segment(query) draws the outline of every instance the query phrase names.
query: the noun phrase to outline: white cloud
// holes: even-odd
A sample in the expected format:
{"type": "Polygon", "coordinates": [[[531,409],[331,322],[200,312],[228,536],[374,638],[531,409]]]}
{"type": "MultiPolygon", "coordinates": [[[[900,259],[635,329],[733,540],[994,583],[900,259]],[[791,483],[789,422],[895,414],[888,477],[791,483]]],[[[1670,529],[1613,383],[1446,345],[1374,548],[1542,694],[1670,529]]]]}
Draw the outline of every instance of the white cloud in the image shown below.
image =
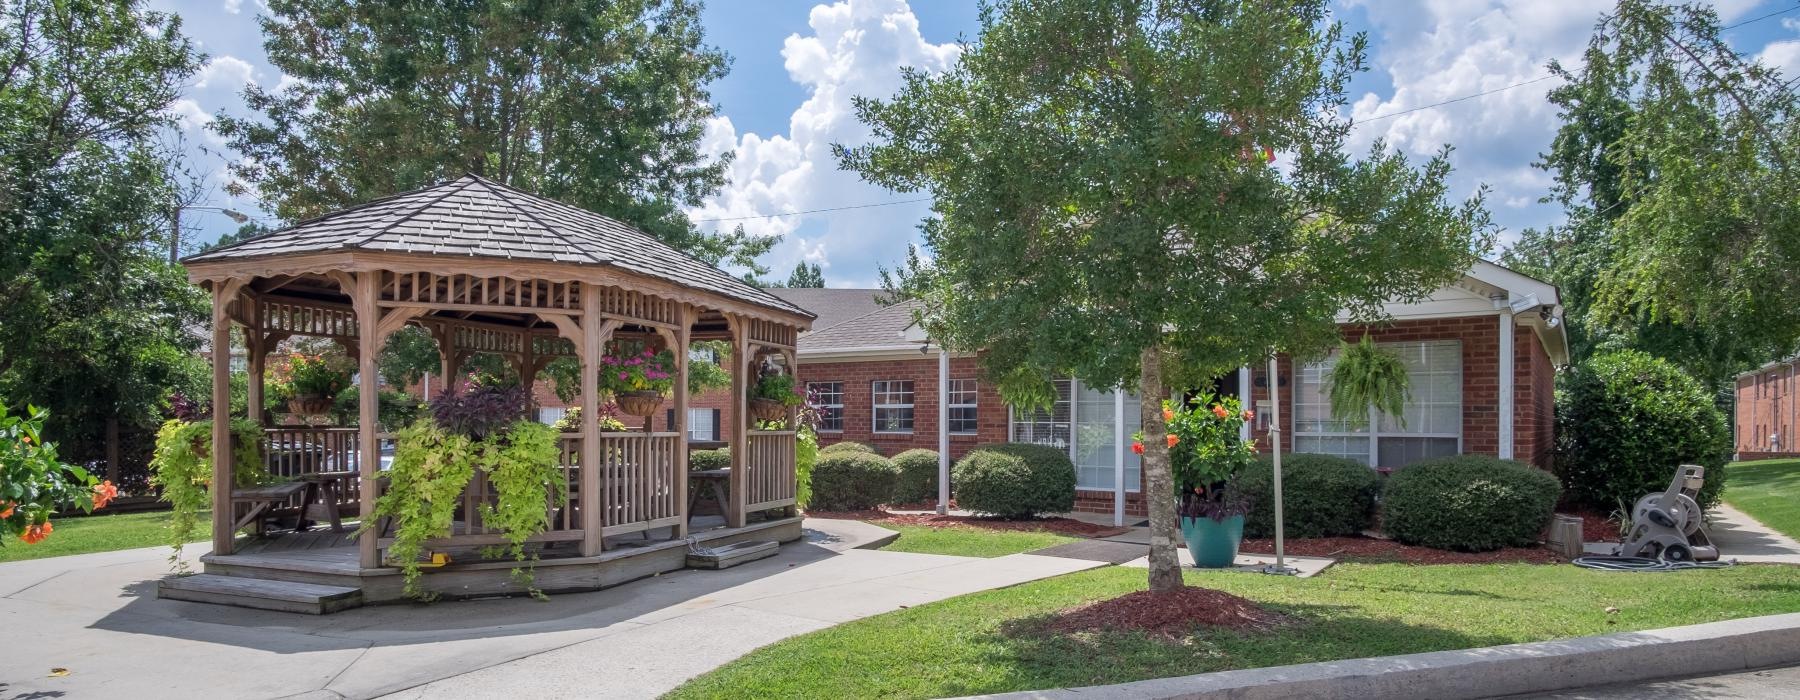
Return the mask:
{"type": "Polygon", "coordinates": [[[253,81],[253,66],[249,63],[232,55],[222,55],[211,58],[201,69],[195,87],[201,89],[221,87],[233,90],[253,81]]]}
{"type": "Polygon", "coordinates": [[[242,0],[225,0],[223,4],[223,10],[230,14],[239,14],[241,10],[242,0]]]}
{"type": "Polygon", "coordinates": [[[185,132],[191,134],[211,133],[205,129],[215,118],[207,112],[194,100],[183,98],[175,101],[170,107],[169,111],[180,129],[185,132]]]}
{"type": "MultiPolygon", "coordinates": [[[[936,72],[952,65],[961,50],[954,43],[932,44],[921,36],[916,18],[904,0],[847,0],[813,7],[809,15],[810,36],[790,35],[781,50],[789,78],[808,88],[809,96],[791,115],[787,134],[738,133],[729,117],[715,117],[702,141],[708,153],[735,152],[727,186],[705,205],[689,212],[695,220],[730,218],[918,198],[919,194],[894,194],[860,181],[855,173],[840,171],[830,151],[831,143],[864,144],[871,135],[852,113],[852,96],[886,97],[898,90],[902,65],[936,72]]],[[[782,276],[800,260],[822,263],[831,286],[874,286],[877,266],[898,264],[915,236],[916,224],[929,210],[920,203],[804,216],[787,216],[701,224],[725,230],[741,222],[751,234],[787,236],[768,262],[782,276]]]]}

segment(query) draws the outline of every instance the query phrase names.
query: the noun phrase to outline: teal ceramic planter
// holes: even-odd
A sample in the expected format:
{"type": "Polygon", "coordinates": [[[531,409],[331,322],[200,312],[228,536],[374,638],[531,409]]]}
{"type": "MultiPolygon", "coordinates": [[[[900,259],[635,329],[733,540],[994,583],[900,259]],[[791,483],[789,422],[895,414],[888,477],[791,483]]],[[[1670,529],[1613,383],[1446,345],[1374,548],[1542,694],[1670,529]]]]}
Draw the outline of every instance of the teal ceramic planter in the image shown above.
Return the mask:
{"type": "Polygon", "coordinates": [[[1244,521],[1244,515],[1236,515],[1219,522],[1207,517],[1180,517],[1181,531],[1197,568],[1228,568],[1232,566],[1237,554],[1242,537],[1244,521]]]}

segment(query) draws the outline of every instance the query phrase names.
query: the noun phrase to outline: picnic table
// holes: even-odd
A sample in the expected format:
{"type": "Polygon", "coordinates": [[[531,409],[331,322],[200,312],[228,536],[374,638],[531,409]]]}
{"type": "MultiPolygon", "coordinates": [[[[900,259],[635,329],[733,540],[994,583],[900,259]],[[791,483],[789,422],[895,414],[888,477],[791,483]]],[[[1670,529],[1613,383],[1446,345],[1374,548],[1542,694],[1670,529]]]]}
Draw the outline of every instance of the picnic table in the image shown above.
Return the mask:
{"type": "Polygon", "coordinates": [[[729,508],[729,492],[730,468],[690,471],[688,476],[691,486],[687,515],[691,521],[697,505],[702,500],[702,496],[709,493],[721,512],[726,512],[729,508]]]}

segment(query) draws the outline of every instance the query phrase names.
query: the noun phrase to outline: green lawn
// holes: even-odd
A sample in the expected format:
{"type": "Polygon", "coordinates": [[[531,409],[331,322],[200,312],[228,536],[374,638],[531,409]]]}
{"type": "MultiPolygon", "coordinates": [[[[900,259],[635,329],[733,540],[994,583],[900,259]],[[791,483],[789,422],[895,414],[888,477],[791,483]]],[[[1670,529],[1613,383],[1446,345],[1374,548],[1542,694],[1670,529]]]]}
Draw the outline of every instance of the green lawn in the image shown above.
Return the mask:
{"type": "MultiPolygon", "coordinates": [[[[165,525],[171,515],[167,512],[151,512],[54,518],[52,536],[37,544],[29,545],[10,539],[0,550],[0,562],[13,561],[164,545],[169,544],[165,525]]],[[[210,521],[203,515],[197,531],[203,540],[210,537],[210,521]]]]}
{"type": "Polygon", "coordinates": [[[1800,459],[1734,462],[1726,467],[1727,485],[1724,497],[1729,504],[1750,515],[1760,522],[1791,537],[1800,539],[1800,459]]]}
{"type": "Polygon", "coordinates": [[[1304,580],[1225,572],[1189,573],[1189,583],[1221,589],[1262,602],[1297,619],[1289,625],[1266,633],[1200,632],[1178,644],[1134,634],[1110,633],[1065,637],[1034,634],[1033,618],[1085,602],[1113,597],[1145,587],[1144,570],[1109,567],[946,600],[861,620],[776,643],[685,684],[670,694],[671,698],[922,698],[1110,683],[1223,670],[1525,642],[1800,611],[1800,583],[1793,568],[1743,565],[1729,570],[1650,574],[1601,573],[1569,566],[1340,564],[1318,577],[1304,580]]]}
{"type": "Polygon", "coordinates": [[[881,549],[892,551],[991,558],[1040,549],[1072,541],[1078,538],[1042,531],[1004,531],[979,529],[971,527],[936,527],[878,522],[871,524],[901,532],[901,538],[881,549]]]}

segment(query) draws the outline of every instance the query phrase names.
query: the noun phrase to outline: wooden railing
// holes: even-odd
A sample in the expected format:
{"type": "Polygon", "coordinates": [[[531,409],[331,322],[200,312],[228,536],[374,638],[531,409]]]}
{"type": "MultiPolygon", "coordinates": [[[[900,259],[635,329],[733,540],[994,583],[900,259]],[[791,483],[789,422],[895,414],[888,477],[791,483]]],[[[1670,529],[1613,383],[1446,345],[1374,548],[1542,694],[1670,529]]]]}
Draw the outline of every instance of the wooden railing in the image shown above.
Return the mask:
{"type": "Polygon", "coordinates": [[[752,431],[747,433],[745,458],[743,462],[746,470],[742,483],[746,489],[746,510],[753,511],[792,505],[796,503],[796,433],[792,431],[752,431]]]}
{"type": "MultiPolygon", "coordinates": [[[[263,447],[265,466],[271,475],[287,480],[313,474],[356,471],[358,463],[358,430],[353,427],[278,427],[265,429],[263,447]]],[[[360,498],[359,480],[353,477],[337,479],[334,487],[321,497],[331,499],[326,507],[335,507],[345,514],[358,513],[360,498]]],[[[290,506],[297,508],[300,502],[297,496],[290,506]]]]}
{"type": "Polygon", "coordinates": [[[601,433],[601,501],[604,515],[602,535],[606,536],[679,525],[685,515],[687,495],[683,489],[678,456],[683,443],[676,432],[652,433],[601,433]]]}

